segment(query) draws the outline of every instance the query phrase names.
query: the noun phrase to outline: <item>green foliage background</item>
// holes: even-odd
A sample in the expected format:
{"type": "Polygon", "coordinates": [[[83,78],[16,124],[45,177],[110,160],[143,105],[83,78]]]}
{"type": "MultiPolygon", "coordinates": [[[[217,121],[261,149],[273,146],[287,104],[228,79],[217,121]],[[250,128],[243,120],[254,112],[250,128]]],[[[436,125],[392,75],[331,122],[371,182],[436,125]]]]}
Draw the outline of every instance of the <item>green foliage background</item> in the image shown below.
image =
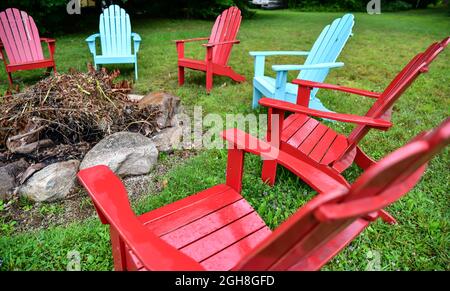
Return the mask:
{"type": "MultiPolygon", "coordinates": [[[[243,13],[243,17],[248,18],[252,16],[254,12],[249,10],[246,0],[171,0],[159,1],[137,0],[106,0],[106,5],[117,4],[126,9],[128,13],[136,17],[143,15],[155,18],[187,18],[208,19],[213,18],[220,14],[223,10],[231,6],[238,6],[243,13]]],[[[0,12],[7,8],[14,7],[28,12],[36,22],[41,33],[52,32],[77,32],[82,27],[93,25],[97,25],[98,15],[101,10],[102,1],[96,0],[96,7],[82,8],[81,15],[74,14],[70,15],[67,13],[66,8],[70,0],[14,0],[6,1],[2,0],[0,3],[0,12]]]]}
{"type": "MultiPolygon", "coordinates": [[[[369,0],[284,0],[288,7],[293,8],[300,8],[303,10],[326,10],[330,11],[335,10],[364,11],[366,10],[366,6],[369,0]]],[[[425,8],[429,5],[444,4],[442,0],[381,0],[381,6],[383,11],[395,11],[411,9],[421,9],[425,8]]]]}
{"type": "MultiPolygon", "coordinates": [[[[208,19],[214,18],[229,6],[237,6],[241,9],[244,18],[248,19],[254,15],[255,11],[249,9],[249,0],[169,0],[159,1],[137,0],[103,0],[107,4],[118,4],[123,7],[135,18],[142,16],[157,18],[185,18],[208,19]]],[[[28,12],[36,21],[41,33],[57,33],[76,32],[83,28],[97,26],[97,17],[101,9],[101,0],[96,0],[96,7],[82,8],[82,15],[68,15],[66,7],[70,0],[1,0],[0,5],[0,11],[10,7],[15,7],[28,12]]],[[[285,7],[309,11],[365,11],[368,0],[283,0],[285,7]]],[[[448,0],[381,0],[382,11],[386,12],[419,8],[425,8],[429,5],[447,5],[448,0]]]]}

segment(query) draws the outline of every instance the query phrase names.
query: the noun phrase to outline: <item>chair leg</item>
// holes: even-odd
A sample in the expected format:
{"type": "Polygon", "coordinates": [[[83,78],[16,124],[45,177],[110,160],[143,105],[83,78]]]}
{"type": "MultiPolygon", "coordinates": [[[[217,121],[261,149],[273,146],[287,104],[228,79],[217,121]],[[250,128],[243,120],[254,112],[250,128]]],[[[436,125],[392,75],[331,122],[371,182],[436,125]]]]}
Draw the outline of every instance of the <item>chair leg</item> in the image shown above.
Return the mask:
{"type": "Polygon", "coordinates": [[[211,93],[210,92],[213,87],[213,75],[212,71],[208,71],[207,69],[206,74],[206,89],[207,93],[211,93]]]}
{"type": "Polygon", "coordinates": [[[137,61],[134,65],[135,69],[135,80],[138,80],[138,68],[137,61]]]}
{"type": "Polygon", "coordinates": [[[184,84],[185,80],[185,68],[181,66],[178,66],[178,82],[179,86],[182,86],[184,84]]]}
{"type": "Polygon", "coordinates": [[[116,229],[114,227],[110,226],[110,234],[112,251],[114,264],[114,269],[117,271],[126,271],[127,269],[126,258],[126,252],[125,245],[116,229]]]}
{"type": "Polygon", "coordinates": [[[385,210],[383,209],[378,212],[379,216],[385,223],[392,224],[396,224],[397,222],[395,218],[385,210]]]}
{"type": "Polygon", "coordinates": [[[258,107],[259,105],[258,103],[259,101],[262,97],[262,93],[254,87],[253,90],[253,94],[252,109],[254,109],[258,107]]]}
{"type": "Polygon", "coordinates": [[[276,177],[277,165],[277,161],[275,160],[267,160],[263,162],[262,173],[262,180],[269,185],[272,186],[274,185],[276,177]]]}
{"type": "Polygon", "coordinates": [[[371,158],[357,146],[356,149],[355,163],[362,169],[365,170],[369,168],[371,166],[377,163],[371,158]]]}
{"type": "Polygon", "coordinates": [[[247,79],[243,76],[237,73],[231,68],[229,68],[228,76],[233,80],[237,82],[245,82],[246,80],[247,79]]]}
{"type": "Polygon", "coordinates": [[[56,65],[56,64],[53,65],[53,70],[55,76],[57,74],[56,65]]]}

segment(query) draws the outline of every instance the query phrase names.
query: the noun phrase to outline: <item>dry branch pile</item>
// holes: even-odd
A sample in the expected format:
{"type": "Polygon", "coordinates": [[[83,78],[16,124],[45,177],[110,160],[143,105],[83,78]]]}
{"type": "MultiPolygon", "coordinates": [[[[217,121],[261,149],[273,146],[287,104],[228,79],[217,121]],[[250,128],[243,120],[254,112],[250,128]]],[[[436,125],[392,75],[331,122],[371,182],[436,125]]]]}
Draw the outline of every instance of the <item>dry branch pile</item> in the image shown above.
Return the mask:
{"type": "Polygon", "coordinates": [[[63,74],[46,78],[28,89],[23,93],[6,97],[0,107],[0,162],[15,160],[19,157],[25,157],[33,162],[47,162],[82,157],[91,147],[91,143],[98,141],[106,135],[120,131],[130,131],[139,132],[147,136],[151,134],[156,128],[156,118],[159,113],[158,108],[152,107],[139,108],[136,104],[127,100],[127,93],[132,89],[128,81],[114,82],[119,75],[118,70],[108,74],[105,70],[97,71],[90,67],[87,74],[72,70],[67,74],[63,74]]]}

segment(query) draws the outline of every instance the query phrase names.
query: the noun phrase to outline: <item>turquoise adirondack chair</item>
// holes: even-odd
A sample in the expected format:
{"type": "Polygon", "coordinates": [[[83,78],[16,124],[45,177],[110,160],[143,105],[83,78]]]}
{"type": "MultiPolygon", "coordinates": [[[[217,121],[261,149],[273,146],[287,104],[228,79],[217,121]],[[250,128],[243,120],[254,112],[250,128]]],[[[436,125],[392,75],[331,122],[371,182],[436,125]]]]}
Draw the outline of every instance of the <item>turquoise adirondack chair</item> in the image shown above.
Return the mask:
{"type": "Polygon", "coordinates": [[[100,64],[117,64],[130,63],[134,64],[135,70],[135,79],[138,80],[138,75],[137,54],[140,46],[141,38],[138,34],[131,31],[130,17],[125,11],[117,5],[111,5],[103,11],[104,12],[100,15],[99,26],[99,32],[90,36],[86,39],[91,53],[93,54],[95,69],[100,64]],[[100,38],[101,49],[102,55],[97,55],[95,42],[96,38],[100,38]],[[131,44],[132,40],[134,44],[133,52],[132,53],[131,44]]]}
{"type": "MultiPolygon", "coordinates": [[[[331,24],[326,26],[321,33],[312,47],[311,51],[271,51],[249,52],[255,59],[255,73],[253,81],[253,100],[252,107],[256,109],[259,100],[262,96],[289,102],[296,103],[298,86],[294,84],[287,82],[288,71],[300,71],[297,79],[319,82],[323,82],[328,74],[329,69],[341,67],[345,64],[336,61],[348,39],[352,34],[352,30],[354,23],[354,16],[351,14],[346,14],[341,18],[335,19],[331,24]],[[303,65],[275,65],[271,68],[276,72],[276,79],[264,75],[265,57],[277,55],[308,56],[303,65]]],[[[311,90],[309,108],[325,111],[329,111],[316,96],[318,89],[311,90]]]]}

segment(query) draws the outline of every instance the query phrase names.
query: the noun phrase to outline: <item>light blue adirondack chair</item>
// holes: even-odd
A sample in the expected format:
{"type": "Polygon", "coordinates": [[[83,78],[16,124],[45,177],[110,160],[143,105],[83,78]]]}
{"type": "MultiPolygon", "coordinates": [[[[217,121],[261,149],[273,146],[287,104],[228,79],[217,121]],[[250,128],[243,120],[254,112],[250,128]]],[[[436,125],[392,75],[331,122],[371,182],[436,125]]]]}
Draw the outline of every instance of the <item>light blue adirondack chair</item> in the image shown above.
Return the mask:
{"type": "MultiPolygon", "coordinates": [[[[312,47],[311,51],[271,51],[249,52],[255,59],[255,75],[253,81],[253,100],[252,107],[256,109],[259,100],[262,96],[294,103],[296,103],[298,86],[294,84],[287,82],[288,71],[300,71],[298,79],[313,81],[318,82],[323,82],[328,74],[329,69],[341,67],[345,64],[336,61],[348,39],[352,33],[352,28],[354,24],[354,16],[351,14],[346,14],[341,18],[335,19],[331,24],[326,26],[321,33],[312,47]],[[276,79],[264,75],[265,57],[277,55],[308,56],[303,65],[275,65],[271,67],[276,73],[276,79]]],[[[316,96],[318,89],[311,90],[309,108],[325,111],[329,111],[316,96]]]]}
{"type": "Polygon", "coordinates": [[[138,75],[137,54],[140,46],[141,38],[138,34],[131,31],[130,17],[125,11],[117,5],[111,5],[103,11],[104,12],[100,15],[99,26],[99,32],[90,36],[86,39],[91,53],[93,54],[95,69],[100,64],[106,64],[133,63],[135,68],[135,79],[138,80],[138,75]],[[97,55],[95,42],[96,38],[100,38],[101,51],[102,55],[97,55]],[[131,44],[133,40],[134,47],[132,53],[131,44]]]}

